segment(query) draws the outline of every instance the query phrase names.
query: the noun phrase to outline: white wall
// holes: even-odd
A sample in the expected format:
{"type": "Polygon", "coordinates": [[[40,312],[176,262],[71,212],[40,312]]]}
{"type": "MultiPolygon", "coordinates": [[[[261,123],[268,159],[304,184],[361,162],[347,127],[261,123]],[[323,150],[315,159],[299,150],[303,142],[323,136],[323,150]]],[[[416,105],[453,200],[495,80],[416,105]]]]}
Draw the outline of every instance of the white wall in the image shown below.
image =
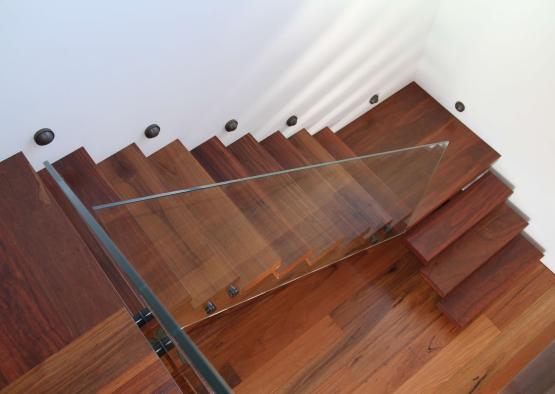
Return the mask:
{"type": "Polygon", "coordinates": [[[261,138],[278,129],[290,134],[303,126],[314,132],[326,125],[336,129],[369,109],[368,98],[377,91],[384,99],[411,81],[437,6],[437,0],[294,0],[236,1],[132,0],[109,1],[103,0],[0,0],[0,161],[22,149],[37,169],[45,159],[53,161],[81,146],[85,146],[95,160],[99,161],[135,141],[147,155],[178,137],[191,149],[215,134],[228,143],[248,131],[261,138]],[[41,127],[51,127],[56,133],[56,140],[45,148],[34,145],[32,135],[41,127]],[[162,132],[158,138],[148,141],[143,135],[144,128],[153,121],[160,124],[162,132]],[[236,133],[224,135],[223,126],[229,118],[238,118],[240,126],[236,133]],[[298,127],[285,130],[285,121],[292,113],[300,117],[298,127]]]}
{"type": "Polygon", "coordinates": [[[511,200],[532,219],[527,232],[548,251],[543,261],[555,272],[555,158],[555,64],[555,0],[529,0],[525,2],[514,0],[464,1],[442,0],[417,71],[416,81],[443,105],[453,111],[454,101],[461,100],[466,104],[466,111],[455,115],[503,155],[495,168],[517,188],[511,200]]]}

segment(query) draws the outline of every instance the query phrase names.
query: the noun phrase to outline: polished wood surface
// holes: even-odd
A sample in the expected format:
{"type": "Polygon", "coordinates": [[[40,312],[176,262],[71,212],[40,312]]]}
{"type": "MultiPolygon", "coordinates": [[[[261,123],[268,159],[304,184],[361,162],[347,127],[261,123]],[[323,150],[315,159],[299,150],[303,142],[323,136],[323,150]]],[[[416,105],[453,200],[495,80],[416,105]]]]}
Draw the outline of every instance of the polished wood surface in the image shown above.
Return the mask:
{"type": "Polygon", "coordinates": [[[0,162],[0,267],[1,271],[0,302],[2,309],[0,320],[0,391],[12,393],[52,393],[97,392],[101,390],[124,392],[179,392],[178,388],[132,320],[124,305],[78,232],[21,153],[0,162]]]}
{"type": "Polygon", "coordinates": [[[483,310],[515,281],[521,275],[530,270],[537,261],[542,257],[542,253],[522,235],[518,235],[502,249],[465,280],[448,295],[438,302],[438,306],[453,322],[462,327],[467,325],[480,314],[483,310]]]}
{"type": "Polygon", "coordinates": [[[499,154],[459,121],[414,82],[405,87],[373,109],[338,131],[339,137],[358,154],[375,153],[447,140],[449,145],[437,170],[418,209],[414,214],[413,221],[416,223],[436,209],[484,171],[498,158],[499,154]]]}
{"type": "Polygon", "coordinates": [[[407,244],[416,255],[425,263],[429,262],[477,223],[496,207],[503,203],[513,191],[490,171],[463,192],[459,193],[447,203],[424,220],[411,230],[406,237],[407,244]]]}
{"type": "Polygon", "coordinates": [[[11,382],[59,350],[119,309],[119,300],[99,268],[94,258],[54,199],[38,178],[22,154],[18,154],[0,163],[0,197],[0,248],[2,273],[1,280],[2,319],[0,323],[2,355],[0,359],[0,370],[6,382],[11,382]]]}
{"type": "MultiPolygon", "coordinates": [[[[173,273],[168,272],[164,253],[151,246],[152,242],[147,229],[143,229],[126,207],[104,211],[96,216],[103,225],[112,239],[137,271],[146,279],[148,274],[157,281],[162,291],[166,288],[170,291],[175,291],[178,287],[173,273]]],[[[69,185],[86,206],[91,207],[97,205],[121,200],[120,196],[114,191],[87,153],[82,148],[55,162],[54,166],[59,170],[62,177],[67,180],[69,185]],[[74,175],[74,168],[78,169],[84,176],[74,175]]]]}
{"type": "Polygon", "coordinates": [[[126,311],[120,310],[107,318],[62,349],[20,377],[2,391],[4,393],[93,393],[103,392],[134,393],[140,392],[161,393],[181,393],[181,391],[137,328],[126,311]]]}
{"type": "MultiPolygon", "coordinates": [[[[181,204],[179,199],[166,199],[165,198],[98,211],[97,214],[112,235],[115,231],[113,226],[119,224],[119,217],[127,218],[130,214],[148,237],[149,242],[141,246],[142,251],[149,248],[162,257],[161,265],[155,266],[152,261],[136,262],[132,258],[130,261],[168,308],[172,310],[181,304],[191,303],[198,306],[206,301],[212,294],[232,280],[234,274],[224,265],[219,264],[222,260],[210,246],[208,238],[198,230],[197,222],[189,210],[181,204]],[[222,277],[213,273],[223,273],[222,277]],[[116,213],[118,217],[113,218],[116,213]]],[[[99,171],[117,193],[120,199],[124,199],[148,195],[162,191],[163,187],[147,164],[146,160],[136,145],[131,145],[98,164],[99,171]]]]}
{"type": "MultiPolygon", "coordinates": [[[[333,188],[317,170],[309,170],[305,172],[294,172],[289,174],[295,181],[306,193],[310,195],[315,204],[319,205],[323,211],[338,228],[343,237],[345,244],[365,233],[368,227],[363,223],[357,219],[356,214],[348,204],[346,204],[333,188]]],[[[279,132],[276,132],[259,142],[284,169],[297,168],[311,164],[309,160],[303,156],[303,154],[296,149],[292,143],[279,132]]]]}
{"type": "MultiPolygon", "coordinates": [[[[317,259],[327,252],[336,239],[341,239],[342,236],[331,220],[321,210],[317,203],[311,200],[309,195],[300,187],[290,175],[285,174],[267,179],[267,187],[272,190],[270,195],[277,209],[285,216],[288,223],[310,247],[313,252],[313,256],[309,256],[309,260],[317,259]]],[[[241,163],[250,176],[279,171],[284,169],[251,135],[247,134],[226,147],[241,163]]]]}
{"type": "Polygon", "coordinates": [[[421,269],[422,275],[440,296],[444,297],[523,230],[528,222],[507,204],[503,204],[495,209],[443,252],[431,260],[429,264],[421,269]]]}
{"type": "Polygon", "coordinates": [[[279,393],[332,392],[350,393],[439,392],[470,392],[475,385],[477,392],[496,392],[555,338],[555,315],[548,310],[555,308],[555,276],[538,261],[531,262],[530,270],[518,277],[484,312],[481,316],[464,330],[451,323],[435,306],[439,296],[419,277],[419,262],[398,241],[391,241],[298,281],[227,314],[220,315],[189,332],[209,358],[230,382],[237,393],[275,392],[279,393]],[[450,385],[450,379],[455,379],[457,385],[450,385]],[[527,325],[537,323],[532,329],[527,325]]]}
{"type": "MultiPolygon", "coordinates": [[[[219,187],[196,193],[190,193],[183,197],[191,211],[195,215],[200,226],[204,227],[213,247],[221,251],[227,258],[229,263],[238,275],[238,279],[234,285],[239,287],[252,286],[252,281],[261,279],[267,274],[271,274],[276,267],[280,265],[281,259],[233,201],[229,198],[224,189],[219,187]]],[[[214,183],[214,180],[187,149],[177,140],[147,158],[149,162],[161,181],[165,190],[175,190],[214,183]]]]}
{"type": "MultiPolygon", "coordinates": [[[[391,189],[364,163],[360,162],[352,162],[344,168],[355,178],[357,182],[371,194],[386,211],[390,219],[391,225],[394,226],[405,219],[410,215],[411,211],[391,189]]],[[[313,135],[323,147],[337,160],[353,158],[358,155],[340,138],[328,128],[325,128],[313,135]]]]}
{"type": "MultiPolygon", "coordinates": [[[[262,179],[239,183],[222,189],[236,204],[266,241],[281,258],[285,266],[298,263],[304,261],[311,252],[310,247],[304,242],[287,221],[287,217],[282,213],[271,197],[273,193],[271,181],[262,179]]],[[[194,155],[216,182],[220,182],[248,177],[249,173],[242,165],[225,147],[215,136],[197,147],[192,151],[194,155]]]]}
{"type": "MultiPolygon", "coordinates": [[[[91,232],[49,174],[44,169],[38,172],[41,180],[47,187],[67,216],[78,231],[81,237],[85,242],[133,315],[145,307],[143,302],[116,265],[105,252],[96,238],[91,232]]],[[[118,197],[96,170],[96,166],[84,148],[80,148],[52,164],[85,205],[92,213],[92,206],[102,203],[118,201],[118,197]]]]}
{"type": "MultiPolygon", "coordinates": [[[[377,232],[390,222],[390,218],[385,209],[374,197],[372,193],[366,190],[355,180],[347,169],[351,165],[349,163],[326,166],[320,169],[320,171],[346,203],[358,214],[360,220],[364,221],[372,233],[377,232]]],[[[289,139],[295,146],[312,164],[330,162],[335,161],[334,157],[313,137],[306,130],[302,129],[289,138],[289,139]]]]}

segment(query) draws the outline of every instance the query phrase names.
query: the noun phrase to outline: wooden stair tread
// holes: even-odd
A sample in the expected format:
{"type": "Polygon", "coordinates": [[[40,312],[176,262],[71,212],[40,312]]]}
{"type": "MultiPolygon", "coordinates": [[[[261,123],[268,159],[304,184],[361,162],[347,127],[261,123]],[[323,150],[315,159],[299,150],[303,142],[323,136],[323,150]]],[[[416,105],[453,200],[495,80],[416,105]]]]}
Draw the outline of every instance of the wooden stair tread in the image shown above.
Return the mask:
{"type": "MultiPolygon", "coordinates": [[[[271,189],[268,193],[276,206],[285,217],[289,224],[310,247],[316,257],[327,251],[330,246],[340,234],[335,229],[333,224],[310,199],[289,174],[283,174],[268,179],[267,186],[271,189]]],[[[247,134],[226,147],[241,163],[250,176],[257,175],[279,171],[284,169],[251,135],[247,134]]]]}
{"type": "MultiPolygon", "coordinates": [[[[343,236],[346,243],[357,238],[366,231],[367,227],[356,218],[354,213],[337,194],[331,185],[315,170],[307,170],[310,172],[302,171],[289,173],[296,182],[314,202],[332,221],[343,236]]],[[[274,158],[284,168],[288,169],[302,167],[311,164],[309,160],[287,139],[280,132],[276,132],[259,142],[274,158]]]]}
{"type": "MultiPolygon", "coordinates": [[[[230,263],[241,278],[235,286],[252,285],[251,281],[255,280],[262,273],[271,274],[280,259],[269,246],[234,203],[221,188],[215,188],[187,196],[191,204],[196,206],[195,214],[213,240],[214,246],[230,257],[230,263]],[[246,259],[245,254],[250,255],[252,259],[246,259]]],[[[177,139],[152,155],[148,159],[159,176],[166,190],[174,190],[209,184],[215,181],[194,157],[177,139]]]]}
{"type": "Polygon", "coordinates": [[[499,154],[459,121],[414,82],[405,87],[373,109],[339,130],[337,134],[356,154],[375,153],[446,140],[450,143],[424,197],[413,215],[412,220],[418,222],[440,206],[467,184],[489,168],[492,163],[499,158],[499,154]]]}
{"type": "Polygon", "coordinates": [[[421,273],[439,295],[444,297],[523,230],[527,224],[526,220],[507,204],[503,204],[491,212],[448,248],[431,260],[429,264],[421,269],[421,273]]]}
{"type": "MultiPolygon", "coordinates": [[[[396,225],[410,215],[411,211],[385,183],[368,167],[362,162],[351,162],[346,168],[362,187],[370,193],[385,210],[391,221],[392,225],[396,225]]],[[[317,141],[337,160],[352,158],[357,157],[357,154],[348,146],[334,133],[329,128],[325,128],[314,135],[317,141]]]]}
{"type": "Polygon", "coordinates": [[[512,190],[492,173],[488,172],[466,190],[459,193],[443,206],[434,212],[410,231],[405,238],[408,246],[423,262],[427,263],[444,250],[479,221],[511,195],[512,190]]]}
{"type": "MultiPolygon", "coordinates": [[[[260,181],[249,181],[238,183],[222,189],[237,205],[253,225],[256,231],[259,232],[286,265],[305,260],[310,252],[309,248],[289,226],[279,209],[274,206],[264,189],[264,180],[260,181]]],[[[195,148],[192,152],[195,157],[216,182],[224,181],[248,177],[248,173],[238,160],[226,149],[219,139],[214,137],[195,148]]]]}
{"type": "MultiPolygon", "coordinates": [[[[180,196],[174,198],[162,198],[134,204],[130,204],[125,207],[150,238],[149,248],[154,248],[164,256],[164,260],[178,282],[179,292],[172,292],[182,303],[181,294],[189,293],[193,306],[204,303],[213,294],[228,285],[237,275],[222,254],[213,248],[208,235],[203,232],[203,228],[195,216],[181,200],[180,196]]],[[[166,191],[147,161],[136,145],[130,145],[98,164],[99,170],[122,200],[166,191]]],[[[103,211],[99,211],[99,216],[108,227],[112,223],[104,220],[103,211]]],[[[163,294],[168,294],[166,289],[158,289],[163,294]]],[[[150,274],[145,277],[148,282],[151,278],[150,274]]]]}
{"type": "MultiPolygon", "coordinates": [[[[107,254],[96,238],[90,231],[70,202],[45,169],[41,169],[38,174],[41,180],[47,187],[85,242],[129,309],[135,313],[144,308],[144,304],[140,299],[132,285],[128,281],[125,276],[107,254]]],[[[117,196],[97,171],[91,158],[83,148],[80,148],[52,164],[76,194],[92,213],[91,207],[97,204],[118,201],[117,196]]]]}
{"type": "Polygon", "coordinates": [[[542,256],[541,252],[521,234],[516,237],[444,298],[438,302],[438,308],[452,321],[461,327],[466,326],[475,318],[494,300],[502,293],[521,275],[533,267],[533,263],[537,262],[542,256]]]}
{"type": "MultiPolygon", "coordinates": [[[[191,301],[187,293],[182,293],[182,286],[178,279],[168,267],[165,256],[156,248],[148,247],[152,242],[148,234],[147,229],[143,229],[131,214],[124,208],[104,210],[102,214],[97,216],[112,239],[127,258],[132,266],[140,273],[143,278],[150,278],[149,284],[153,290],[169,308],[174,304],[191,301]],[[175,301],[175,294],[183,294],[181,299],[175,301]]],[[[54,163],[53,165],[84,204],[90,209],[96,205],[118,201],[121,199],[114,191],[100,172],[86,151],[80,148],[54,163]]]]}
{"type": "Polygon", "coordinates": [[[0,321],[0,345],[2,349],[0,360],[0,392],[59,392],[62,387],[68,392],[95,391],[112,392],[117,389],[132,392],[138,387],[146,385],[177,393],[177,387],[132,320],[122,301],[76,229],[22,154],[18,153],[0,163],[0,248],[2,317],[0,321]],[[91,356],[102,364],[91,369],[91,356]]]}
{"type": "MultiPolygon", "coordinates": [[[[345,167],[349,167],[349,164],[337,165],[333,164],[320,170],[328,175],[326,178],[333,182],[332,185],[347,204],[349,204],[358,215],[360,219],[364,221],[374,232],[378,231],[392,220],[382,206],[374,199],[372,194],[368,193],[350,174],[345,167]]],[[[292,142],[308,159],[313,164],[325,162],[331,162],[335,161],[334,157],[312,136],[305,129],[299,131],[290,138],[292,142]]]]}

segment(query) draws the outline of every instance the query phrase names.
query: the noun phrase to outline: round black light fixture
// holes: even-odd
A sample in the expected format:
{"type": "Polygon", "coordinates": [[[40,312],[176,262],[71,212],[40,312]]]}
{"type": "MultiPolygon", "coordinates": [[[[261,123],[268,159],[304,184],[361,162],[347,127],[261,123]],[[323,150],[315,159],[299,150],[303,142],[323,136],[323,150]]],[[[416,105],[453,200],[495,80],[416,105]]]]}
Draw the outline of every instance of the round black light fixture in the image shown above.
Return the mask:
{"type": "Polygon", "coordinates": [[[369,103],[373,105],[374,104],[378,103],[379,99],[379,98],[378,94],[375,94],[370,98],[369,103]]]}
{"type": "Polygon", "coordinates": [[[158,136],[161,130],[158,124],[151,124],[145,129],[144,133],[147,138],[154,138],[158,136]]]}
{"type": "Polygon", "coordinates": [[[455,104],[455,109],[459,112],[463,112],[465,109],[465,105],[461,101],[457,101],[455,104]]]}
{"type": "Polygon", "coordinates": [[[292,126],[296,125],[298,120],[297,116],[293,115],[294,116],[289,117],[286,122],[287,126],[291,127],[292,126]]]}
{"type": "Polygon", "coordinates": [[[225,129],[227,132],[231,132],[237,129],[238,125],[238,121],[234,119],[230,119],[225,125],[225,129]]]}
{"type": "Polygon", "coordinates": [[[54,133],[51,129],[47,128],[43,128],[39,130],[34,134],[34,140],[36,144],[42,146],[50,144],[54,139],[55,138],[55,134],[54,133]]]}

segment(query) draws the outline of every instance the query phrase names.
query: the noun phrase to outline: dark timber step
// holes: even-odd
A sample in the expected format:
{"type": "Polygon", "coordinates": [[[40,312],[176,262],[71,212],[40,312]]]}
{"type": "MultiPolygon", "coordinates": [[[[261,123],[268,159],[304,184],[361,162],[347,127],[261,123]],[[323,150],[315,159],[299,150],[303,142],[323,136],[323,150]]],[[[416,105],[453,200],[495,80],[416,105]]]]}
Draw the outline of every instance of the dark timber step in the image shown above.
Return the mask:
{"type": "MultiPolygon", "coordinates": [[[[367,190],[385,210],[393,226],[397,225],[410,215],[411,211],[385,183],[362,161],[354,161],[345,167],[346,169],[361,186],[367,190]]],[[[328,128],[325,128],[314,135],[317,141],[337,160],[352,158],[357,157],[353,150],[344,143],[342,139],[335,134],[328,128]]]]}
{"type": "MultiPolygon", "coordinates": [[[[40,178],[78,231],[81,237],[85,242],[108,277],[132,314],[136,313],[145,307],[133,288],[116,265],[108,256],[96,238],[90,231],[66,197],[56,184],[51,176],[43,168],[39,173],[40,178]]],[[[94,163],[84,148],[81,148],[52,164],[89,210],[93,206],[101,203],[118,201],[118,197],[97,171],[94,163]]],[[[134,236],[138,230],[132,223],[128,223],[129,233],[134,236]]],[[[119,235],[118,239],[123,238],[119,235]]]]}
{"type": "MultiPolygon", "coordinates": [[[[326,174],[326,178],[330,180],[334,188],[343,199],[358,215],[360,220],[363,220],[369,227],[372,234],[381,230],[385,225],[390,223],[391,219],[385,210],[374,198],[372,194],[367,192],[351,175],[345,168],[350,164],[333,165],[322,167],[321,172],[326,174]]],[[[313,164],[335,161],[334,157],[313,137],[304,129],[293,135],[290,139],[297,149],[313,164]]]]}
{"type": "MultiPolygon", "coordinates": [[[[194,206],[192,209],[211,235],[212,241],[232,257],[232,266],[244,259],[243,255],[257,245],[261,248],[268,248],[267,242],[259,236],[258,229],[254,228],[235,204],[226,194],[222,188],[214,188],[197,193],[193,193],[186,197],[190,204],[194,206]]],[[[177,140],[151,155],[148,159],[160,178],[166,190],[174,190],[213,183],[213,179],[187,149],[177,140]]],[[[238,284],[240,288],[256,285],[252,281],[259,281],[266,275],[275,272],[275,266],[271,265],[269,270],[259,264],[250,264],[253,266],[237,266],[236,271],[240,272],[241,278],[238,284]]]]}
{"type": "MultiPolygon", "coordinates": [[[[221,188],[232,199],[258,231],[282,259],[284,265],[295,264],[306,259],[311,252],[309,248],[290,227],[283,215],[268,197],[268,190],[265,190],[264,181],[246,181],[221,188]]],[[[248,173],[238,160],[226,149],[219,139],[214,137],[195,148],[192,152],[195,157],[215,181],[219,182],[248,177],[248,173]]]]}
{"type": "Polygon", "coordinates": [[[493,174],[488,172],[467,189],[459,193],[443,206],[434,212],[410,231],[405,238],[408,246],[426,264],[444,250],[496,207],[505,201],[511,195],[512,190],[493,174]]]}
{"type": "MultiPolygon", "coordinates": [[[[296,182],[311,198],[328,216],[345,237],[342,241],[347,244],[358,238],[367,231],[369,226],[361,221],[354,211],[337,193],[333,186],[320,175],[317,170],[310,170],[289,173],[296,182]]],[[[285,168],[297,168],[312,164],[303,154],[296,149],[294,145],[279,132],[276,132],[259,143],[285,168]]]]}
{"type": "MultiPolygon", "coordinates": [[[[221,253],[212,247],[209,235],[203,232],[203,228],[195,216],[181,200],[179,196],[174,198],[162,198],[134,204],[129,204],[126,208],[149,235],[151,242],[148,246],[160,251],[179,284],[181,292],[174,295],[189,293],[193,306],[203,304],[214,293],[226,287],[237,275],[221,253]]],[[[122,200],[166,191],[147,161],[136,145],[131,145],[98,164],[99,170],[122,200]]],[[[98,214],[102,218],[103,210],[98,214]]]]}
{"type": "Polygon", "coordinates": [[[465,327],[475,318],[493,301],[509,287],[521,275],[533,268],[533,264],[542,257],[542,253],[522,235],[518,235],[496,254],[444,298],[438,302],[438,308],[452,321],[460,327],[465,327]]]}
{"type": "Polygon", "coordinates": [[[26,372],[117,311],[119,301],[90,252],[62,211],[22,154],[18,153],[0,163],[0,254],[2,270],[2,313],[0,342],[2,346],[2,374],[8,382],[1,384],[4,379],[0,379],[0,387],[26,372]],[[85,296],[80,296],[78,290],[85,296]]]}
{"type": "Polygon", "coordinates": [[[424,277],[440,296],[444,297],[523,230],[527,224],[526,220],[507,204],[503,204],[495,209],[443,252],[431,260],[429,264],[421,269],[421,273],[424,277]]]}
{"type": "Polygon", "coordinates": [[[132,320],[122,301],[76,229],[22,154],[18,153],[0,163],[0,299],[2,314],[0,321],[0,391],[4,393],[69,392],[135,392],[138,387],[148,387],[170,393],[176,393],[180,391],[132,320]]]}
{"type": "MultiPolygon", "coordinates": [[[[459,121],[421,88],[414,81],[373,109],[338,131],[338,135],[356,154],[376,153],[447,140],[449,145],[422,201],[411,220],[417,222],[429,214],[458,192],[463,187],[489,168],[500,155],[459,121]]],[[[398,187],[403,188],[402,183],[398,187]]]]}
{"type": "MultiPolygon", "coordinates": [[[[320,256],[325,255],[341,236],[333,224],[310,199],[289,174],[283,174],[269,178],[264,182],[269,189],[267,195],[271,198],[275,205],[285,217],[289,224],[310,247],[314,254],[309,257],[309,263],[313,263],[318,260],[320,256]]],[[[250,176],[276,172],[284,169],[251,135],[247,134],[230,145],[227,148],[241,163],[250,176]]]]}

